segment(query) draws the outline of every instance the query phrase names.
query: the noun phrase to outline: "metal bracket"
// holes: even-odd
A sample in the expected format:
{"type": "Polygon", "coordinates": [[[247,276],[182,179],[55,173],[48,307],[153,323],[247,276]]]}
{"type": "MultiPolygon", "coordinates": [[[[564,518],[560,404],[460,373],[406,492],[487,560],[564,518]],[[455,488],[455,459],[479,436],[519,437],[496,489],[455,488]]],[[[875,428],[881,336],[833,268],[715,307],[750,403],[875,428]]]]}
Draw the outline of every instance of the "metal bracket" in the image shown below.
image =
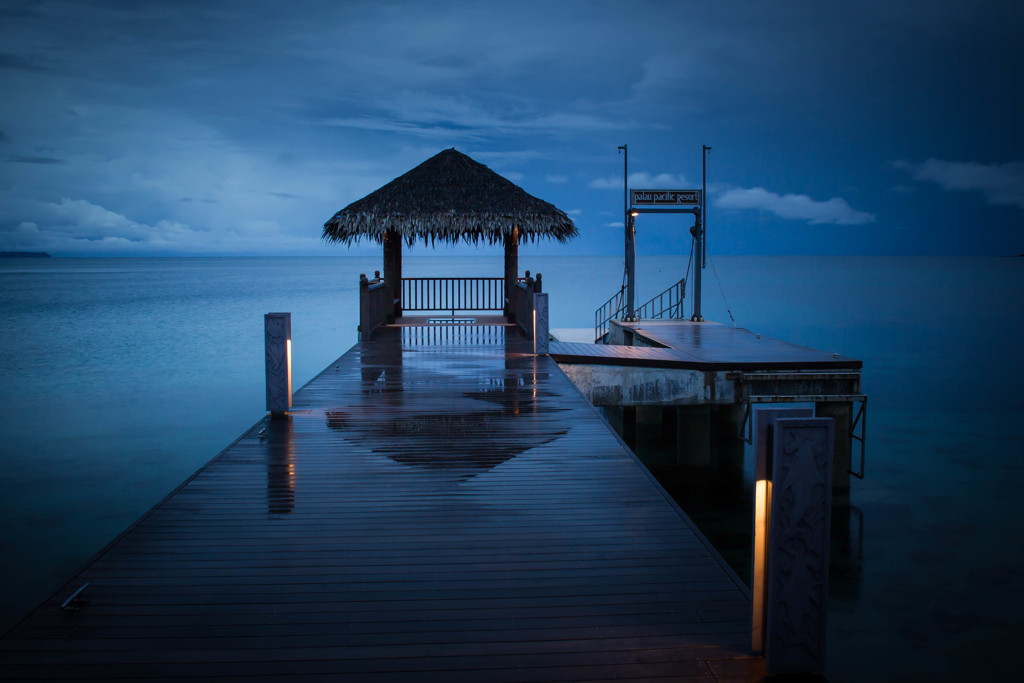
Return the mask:
{"type": "Polygon", "coordinates": [[[747,444],[752,444],[753,434],[752,403],[814,402],[844,400],[859,404],[859,410],[851,417],[850,434],[851,438],[860,442],[860,456],[859,473],[851,468],[847,470],[850,475],[860,480],[864,480],[866,447],[867,394],[850,394],[833,396],[825,395],[785,396],[748,396],[744,404],[744,418],[740,425],[738,437],[747,444]],[[857,426],[861,428],[858,436],[857,432],[857,426]]]}
{"type": "Polygon", "coordinates": [[[851,438],[860,441],[860,472],[854,472],[852,468],[847,470],[848,473],[856,478],[863,480],[865,468],[866,430],[867,396],[865,395],[859,399],[860,407],[857,413],[852,419],[850,429],[851,438]],[[859,422],[860,428],[860,435],[855,434],[859,422]]]}
{"type": "Polygon", "coordinates": [[[747,444],[753,445],[753,422],[751,413],[752,409],[750,398],[748,397],[745,403],[744,418],[740,425],[738,437],[747,444]]]}
{"type": "Polygon", "coordinates": [[[61,604],[60,609],[66,612],[77,612],[87,601],[79,597],[90,584],[86,582],[61,604]]]}

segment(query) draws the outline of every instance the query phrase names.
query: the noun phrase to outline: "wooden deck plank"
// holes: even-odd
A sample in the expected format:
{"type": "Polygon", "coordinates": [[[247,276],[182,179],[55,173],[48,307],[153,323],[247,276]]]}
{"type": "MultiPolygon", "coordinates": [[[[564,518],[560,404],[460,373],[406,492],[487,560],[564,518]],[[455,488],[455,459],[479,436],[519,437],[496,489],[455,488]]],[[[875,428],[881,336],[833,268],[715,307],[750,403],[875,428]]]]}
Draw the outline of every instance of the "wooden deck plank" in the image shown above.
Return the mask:
{"type": "MultiPolygon", "coordinates": [[[[0,679],[186,679],[264,678],[457,681],[646,679],[664,677],[713,681],[712,668],[756,672],[760,660],[748,654],[750,601],[736,578],[549,358],[535,357],[509,327],[488,324],[472,331],[392,328],[375,341],[359,343],[295,395],[292,420],[262,422],[166,499],[0,641],[0,679]],[[74,615],[60,611],[59,602],[85,581],[87,603],[74,615]],[[751,662],[747,668],[717,665],[736,659],[751,662]]],[[[630,356],[639,359],[666,350],[636,350],[630,356]]]]}

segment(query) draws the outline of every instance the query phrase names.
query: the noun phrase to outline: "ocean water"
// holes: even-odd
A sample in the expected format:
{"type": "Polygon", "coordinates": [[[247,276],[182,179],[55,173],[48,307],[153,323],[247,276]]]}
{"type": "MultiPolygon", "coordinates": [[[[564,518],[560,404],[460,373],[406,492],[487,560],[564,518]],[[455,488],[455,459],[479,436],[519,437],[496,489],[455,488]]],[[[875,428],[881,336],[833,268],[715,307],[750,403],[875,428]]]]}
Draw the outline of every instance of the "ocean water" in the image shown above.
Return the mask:
{"type": "MultiPolygon", "coordinates": [[[[1024,517],[1024,407],[1019,396],[1024,374],[1024,258],[797,256],[717,258],[704,273],[704,317],[766,335],[864,360],[864,389],[869,396],[866,480],[853,482],[847,532],[835,539],[829,619],[829,681],[997,679],[1017,670],[1011,654],[1024,628],[1024,557],[1018,525],[1024,517]]],[[[0,261],[0,409],[0,628],[4,630],[71,576],[97,551],[264,414],[262,315],[272,311],[291,311],[293,322],[293,374],[298,387],[349,348],[356,338],[358,274],[380,268],[377,257],[240,259],[65,259],[0,261]]],[[[543,257],[521,254],[521,267],[543,273],[554,328],[592,328],[594,309],[619,287],[622,269],[620,257],[543,257]]],[[[501,256],[406,256],[406,276],[500,275],[501,256]]],[[[725,539],[743,524],[742,504],[749,478],[740,473],[722,505],[693,515],[725,539]]],[[[640,257],[638,285],[641,297],[653,295],[684,275],[685,257],[640,257]]]]}

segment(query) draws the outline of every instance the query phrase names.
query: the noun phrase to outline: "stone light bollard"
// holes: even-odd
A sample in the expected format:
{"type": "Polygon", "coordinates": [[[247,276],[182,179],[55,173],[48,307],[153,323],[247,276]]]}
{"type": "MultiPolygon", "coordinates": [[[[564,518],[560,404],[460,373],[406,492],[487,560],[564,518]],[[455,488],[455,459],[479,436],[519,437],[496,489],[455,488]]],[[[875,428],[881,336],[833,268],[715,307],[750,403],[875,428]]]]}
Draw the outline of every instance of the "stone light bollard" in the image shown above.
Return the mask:
{"type": "Polygon", "coordinates": [[[265,317],[265,353],[267,409],[274,418],[284,417],[292,404],[291,353],[291,313],[267,313],[265,317]]]}
{"type": "Polygon", "coordinates": [[[775,420],[772,430],[768,489],[766,574],[762,583],[765,591],[764,651],[766,672],[770,674],[799,674],[824,672],[825,658],[834,430],[832,418],[782,418],[775,420]]]}
{"type": "Polygon", "coordinates": [[[533,293],[533,310],[534,322],[533,326],[534,334],[534,352],[538,355],[547,355],[549,352],[549,330],[548,307],[548,295],[545,293],[533,293]]]}

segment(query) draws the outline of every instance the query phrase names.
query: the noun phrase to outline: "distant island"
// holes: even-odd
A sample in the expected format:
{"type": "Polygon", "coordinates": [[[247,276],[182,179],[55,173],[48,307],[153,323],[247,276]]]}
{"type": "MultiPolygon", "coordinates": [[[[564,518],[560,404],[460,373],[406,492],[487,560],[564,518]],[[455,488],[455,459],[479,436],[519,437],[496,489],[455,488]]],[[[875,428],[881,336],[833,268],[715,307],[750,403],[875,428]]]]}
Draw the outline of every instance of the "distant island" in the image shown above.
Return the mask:
{"type": "Polygon", "coordinates": [[[45,252],[29,252],[7,251],[2,251],[0,254],[0,258],[52,258],[51,255],[45,252]]]}

